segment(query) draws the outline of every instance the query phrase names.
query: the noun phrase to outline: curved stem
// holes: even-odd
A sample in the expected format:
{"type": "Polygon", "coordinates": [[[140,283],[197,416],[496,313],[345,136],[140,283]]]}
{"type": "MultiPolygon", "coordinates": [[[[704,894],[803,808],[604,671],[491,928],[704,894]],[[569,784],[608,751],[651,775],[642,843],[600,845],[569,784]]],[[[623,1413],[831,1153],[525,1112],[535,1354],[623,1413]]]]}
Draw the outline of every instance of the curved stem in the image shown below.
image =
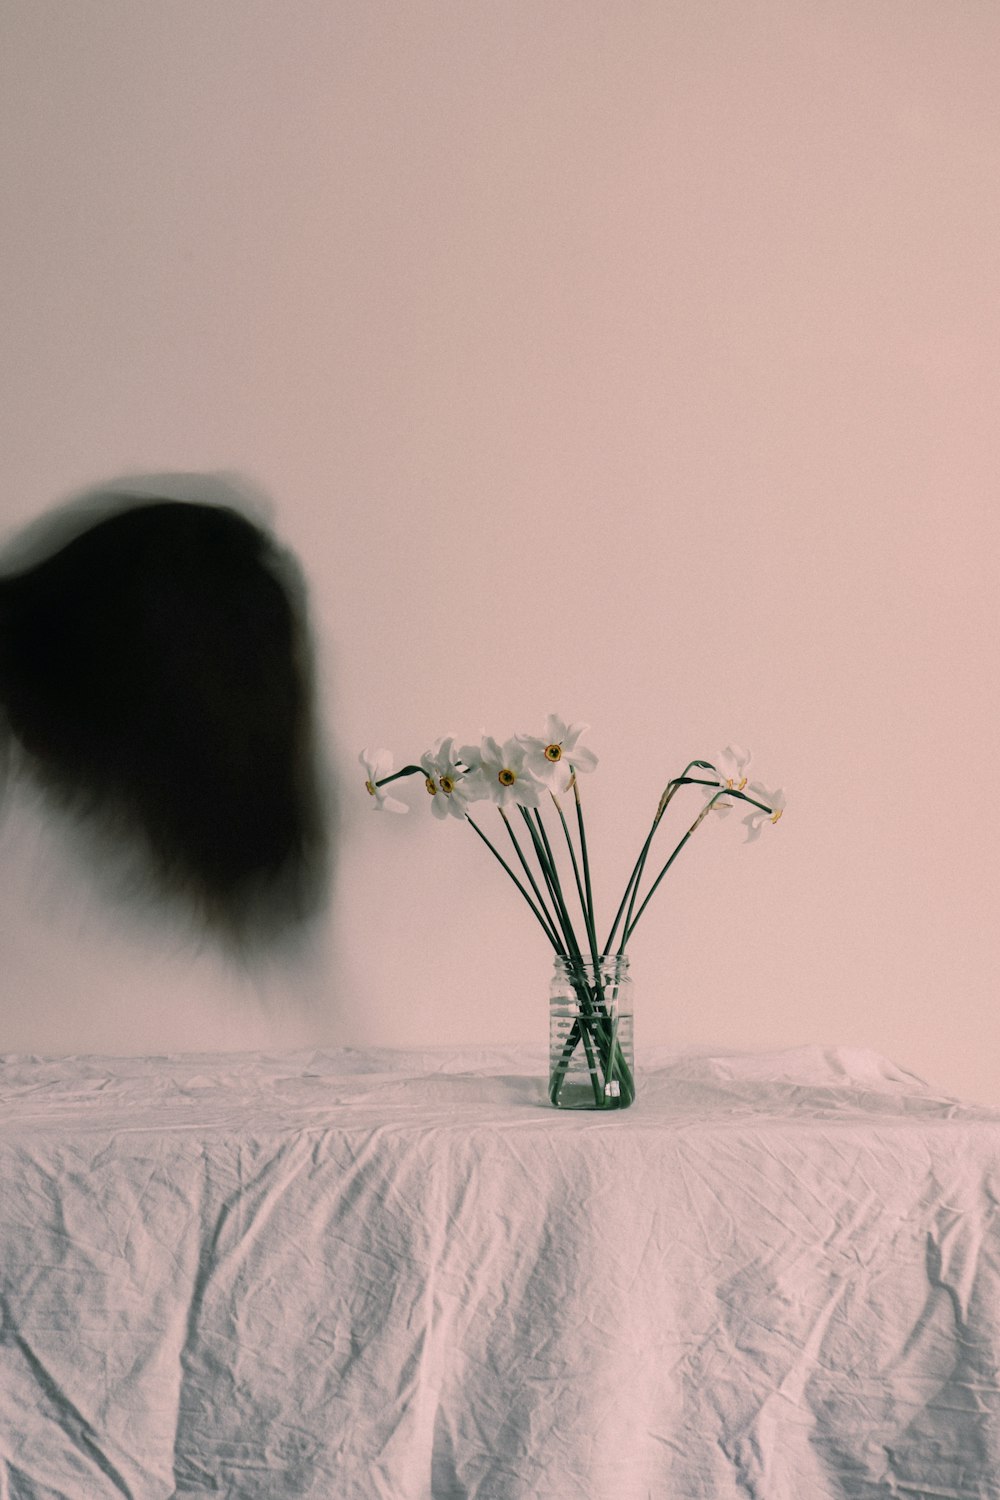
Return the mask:
{"type": "Polygon", "coordinates": [[[390,783],[402,777],[414,774],[419,774],[426,777],[427,774],[423,767],[416,765],[409,765],[379,780],[374,783],[376,787],[381,787],[390,783]]]}
{"type": "MultiPolygon", "coordinates": [[[[649,832],[626,886],[625,892],[604,946],[604,952],[610,952],[622,913],[628,905],[625,927],[627,931],[647,856],[654,836],[665,810],[680,786],[690,784],[717,786],[718,782],[689,777],[687,773],[694,767],[710,770],[718,774],[708,761],[694,760],[689,762],[681,776],[671,779],[661,799],[649,832]]],[[[626,944],[624,936],[618,953],[623,952],[626,944]]]]}
{"type": "Polygon", "coordinates": [[[681,840],[657,876],[634,918],[627,923],[622,940],[622,951],[626,945],[652,896],[676,857],[719,798],[720,796],[735,797],[747,802],[763,811],[771,813],[772,809],[739,791],[726,787],[721,789],[708,800],[691,827],[681,840]]]}

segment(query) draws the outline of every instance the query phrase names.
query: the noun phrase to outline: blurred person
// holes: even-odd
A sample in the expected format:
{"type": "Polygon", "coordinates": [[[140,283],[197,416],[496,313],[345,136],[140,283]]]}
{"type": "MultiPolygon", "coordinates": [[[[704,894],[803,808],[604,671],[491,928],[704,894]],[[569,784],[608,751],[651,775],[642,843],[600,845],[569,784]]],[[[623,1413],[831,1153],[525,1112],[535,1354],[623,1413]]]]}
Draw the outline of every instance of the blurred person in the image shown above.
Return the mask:
{"type": "Polygon", "coordinates": [[[282,939],[316,913],[324,895],[326,868],[325,817],[318,765],[312,658],[304,581],[296,561],[265,529],[230,505],[107,493],[33,523],[31,556],[0,572],[0,754],[9,774],[27,775],[85,833],[96,876],[118,864],[122,890],[142,888],[229,945],[245,951],[282,939]]]}

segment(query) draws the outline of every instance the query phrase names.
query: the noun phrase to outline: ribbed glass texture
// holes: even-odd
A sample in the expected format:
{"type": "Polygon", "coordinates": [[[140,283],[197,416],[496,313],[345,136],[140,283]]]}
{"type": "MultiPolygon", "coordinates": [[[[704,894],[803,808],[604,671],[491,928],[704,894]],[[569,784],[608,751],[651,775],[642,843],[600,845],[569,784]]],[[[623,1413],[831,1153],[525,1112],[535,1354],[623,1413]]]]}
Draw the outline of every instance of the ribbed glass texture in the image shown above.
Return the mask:
{"type": "Polygon", "coordinates": [[[558,1108],[611,1110],[629,1107],[635,1096],[633,1040],[633,987],[627,955],[609,954],[598,961],[556,956],[549,1000],[549,1102],[558,1108]]]}

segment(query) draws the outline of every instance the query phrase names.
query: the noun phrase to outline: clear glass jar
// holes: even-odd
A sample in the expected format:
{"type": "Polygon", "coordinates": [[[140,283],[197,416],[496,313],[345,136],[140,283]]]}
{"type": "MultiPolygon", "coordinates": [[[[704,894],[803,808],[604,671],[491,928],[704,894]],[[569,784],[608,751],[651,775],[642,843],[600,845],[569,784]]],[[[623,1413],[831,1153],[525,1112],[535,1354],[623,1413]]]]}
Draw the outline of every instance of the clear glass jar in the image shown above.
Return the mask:
{"type": "Polygon", "coordinates": [[[624,953],[604,955],[596,965],[590,959],[556,956],[549,998],[549,1101],[556,1107],[574,1109],[624,1109],[635,1099],[633,1040],[633,985],[629,973],[629,959],[624,953]]]}

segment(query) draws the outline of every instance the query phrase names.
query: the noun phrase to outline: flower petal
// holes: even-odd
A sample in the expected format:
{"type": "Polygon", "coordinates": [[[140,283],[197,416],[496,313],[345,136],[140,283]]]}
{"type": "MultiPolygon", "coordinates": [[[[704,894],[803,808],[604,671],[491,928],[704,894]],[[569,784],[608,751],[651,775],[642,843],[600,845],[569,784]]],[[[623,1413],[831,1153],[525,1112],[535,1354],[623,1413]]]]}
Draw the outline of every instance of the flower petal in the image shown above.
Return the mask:
{"type": "Polygon", "coordinates": [[[460,777],[451,798],[457,798],[463,803],[475,802],[490,798],[491,794],[486,774],[480,767],[460,777]]]}
{"type": "Polygon", "coordinates": [[[504,752],[495,738],[483,735],[481,742],[480,757],[483,764],[500,769],[504,764],[504,752]]]}
{"type": "Polygon", "coordinates": [[[515,736],[504,742],[501,752],[502,756],[501,765],[507,767],[518,773],[523,766],[528,752],[526,748],[515,736]]]}
{"type": "Polygon", "coordinates": [[[374,810],[406,815],[409,811],[408,805],[382,791],[377,791],[373,803],[374,810]]]}
{"type": "Polygon", "coordinates": [[[587,732],[590,726],[585,723],[575,723],[566,727],[560,741],[566,754],[574,747],[583,734],[587,732]]]}
{"type": "Polygon", "coordinates": [[[371,749],[366,747],[360,752],[359,761],[368,773],[368,779],[374,783],[391,772],[393,764],[392,752],[384,748],[371,749]]]}
{"type": "Polygon", "coordinates": [[[568,760],[576,771],[588,773],[594,770],[599,763],[597,756],[585,746],[579,746],[569,752],[564,746],[564,759],[568,760]]]}

